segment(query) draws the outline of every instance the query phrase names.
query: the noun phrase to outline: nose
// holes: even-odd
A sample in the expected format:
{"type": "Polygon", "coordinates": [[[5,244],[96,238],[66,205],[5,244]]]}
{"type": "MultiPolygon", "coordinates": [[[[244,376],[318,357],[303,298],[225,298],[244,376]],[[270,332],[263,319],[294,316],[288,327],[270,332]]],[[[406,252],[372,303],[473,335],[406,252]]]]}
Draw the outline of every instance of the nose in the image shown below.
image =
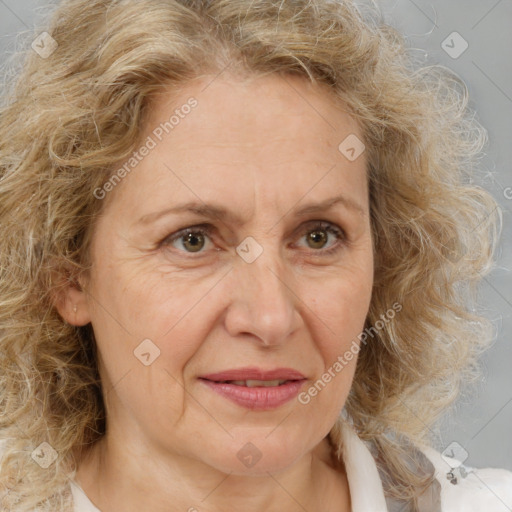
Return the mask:
{"type": "Polygon", "coordinates": [[[231,336],[251,335],[259,340],[260,344],[267,346],[281,345],[287,341],[290,337],[302,324],[302,319],[296,305],[301,302],[291,282],[290,274],[278,256],[266,248],[256,260],[250,263],[237,257],[231,277],[233,284],[230,288],[232,292],[225,319],[225,327],[231,336]]]}

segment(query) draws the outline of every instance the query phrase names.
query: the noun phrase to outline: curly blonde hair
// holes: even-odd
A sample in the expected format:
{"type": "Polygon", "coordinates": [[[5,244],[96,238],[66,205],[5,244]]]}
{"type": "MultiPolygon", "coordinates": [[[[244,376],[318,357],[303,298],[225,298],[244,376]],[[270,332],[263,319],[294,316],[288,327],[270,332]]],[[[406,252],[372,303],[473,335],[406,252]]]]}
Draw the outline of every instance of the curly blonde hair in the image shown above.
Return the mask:
{"type": "MultiPolygon", "coordinates": [[[[379,467],[388,472],[385,494],[415,502],[428,483],[408,467],[408,446],[429,443],[429,428],[458,396],[462,384],[478,375],[477,357],[493,337],[490,323],[472,310],[475,286],[491,266],[502,217],[491,195],[471,183],[487,135],[469,108],[466,85],[445,67],[417,65],[398,31],[385,24],[377,8],[358,8],[350,1],[304,0],[65,0],[58,3],[46,29],[59,46],[45,59],[30,49],[20,53],[23,63],[8,83],[0,113],[0,220],[2,239],[0,254],[0,436],[5,443],[0,479],[15,510],[65,510],[70,507],[69,482],[85,449],[104,436],[106,418],[92,326],[76,327],[65,323],[55,308],[54,298],[64,282],[74,282],[91,268],[89,248],[95,220],[106,203],[92,194],[108,180],[119,161],[127,159],[136,148],[143,123],[155,93],[185,85],[189,80],[228,69],[241,74],[294,74],[326,87],[334,100],[343,100],[361,126],[366,148],[375,262],[374,291],[365,327],[371,327],[392,304],[399,302],[403,309],[361,348],[354,380],[345,408],[361,438],[373,447],[379,467]],[[30,455],[41,442],[48,442],[59,455],[46,470],[34,463],[30,455]]],[[[341,457],[340,422],[335,425],[329,437],[341,457]]]]}

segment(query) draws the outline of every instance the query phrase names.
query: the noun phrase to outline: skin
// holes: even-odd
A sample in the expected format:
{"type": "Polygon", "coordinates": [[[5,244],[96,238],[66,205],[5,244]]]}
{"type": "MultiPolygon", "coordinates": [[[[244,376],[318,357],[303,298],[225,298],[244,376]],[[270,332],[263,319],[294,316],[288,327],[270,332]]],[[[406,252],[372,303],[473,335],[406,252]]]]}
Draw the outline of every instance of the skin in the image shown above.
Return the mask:
{"type": "Polygon", "coordinates": [[[92,324],[98,344],[100,371],[107,410],[107,434],[80,463],[76,480],[101,511],[296,511],[301,510],[350,511],[350,495],[344,467],[333,459],[327,437],[346,401],[354,375],[357,356],[306,406],[295,399],[271,411],[254,411],[228,401],[205,386],[197,377],[213,372],[249,366],[269,369],[291,366],[309,379],[301,390],[306,390],[346,351],[363,328],[371,297],[373,265],[365,154],[350,162],[337,147],[351,133],[363,138],[357,124],[322,87],[298,77],[253,77],[249,80],[224,75],[204,77],[189,83],[178,93],[164,92],[154,100],[141,141],[193,95],[199,103],[106,198],[105,208],[94,229],[92,247],[93,269],[80,288],[69,287],[57,306],[63,318],[74,325],[92,324]],[[137,223],[140,217],[192,200],[214,202],[241,216],[241,221],[209,219],[190,213],[171,214],[147,225],[137,223]],[[213,225],[212,234],[188,244],[183,237],[160,247],[159,242],[184,228],[205,223],[213,225]],[[341,194],[359,208],[338,203],[329,210],[296,217],[294,210],[341,194]],[[250,235],[264,250],[255,261],[249,264],[236,253],[237,246],[250,235]],[[161,354],[147,367],[133,355],[143,339],[151,339],[161,354]],[[236,455],[250,441],[263,456],[253,467],[245,467],[236,455]],[[317,230],[314,220],[330,223],[345,231],[341,239],[320,228],[320,241],[307,238],[317,230]],[[336,247],[331,255],[324,251],[336,247]]]}

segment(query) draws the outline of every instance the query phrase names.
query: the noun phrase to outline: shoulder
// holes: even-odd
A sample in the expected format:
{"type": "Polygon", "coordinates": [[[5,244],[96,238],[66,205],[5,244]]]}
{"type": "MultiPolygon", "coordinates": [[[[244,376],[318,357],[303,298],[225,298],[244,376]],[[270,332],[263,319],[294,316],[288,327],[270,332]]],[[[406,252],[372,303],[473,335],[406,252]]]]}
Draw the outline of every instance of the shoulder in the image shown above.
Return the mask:
{"type": "Polygon", "coordinates": [[[422,451],[432,463],[435,469],[435,476],[441,487],[441,503],[443,512],[510,512],[512,508],[512,472],[503,469],[487,468],[478,469],[466,466],[461,462],[454,458],[443,455],[431,447],[423,447],[422,451]]]}
{"type": "Polygon", "coordinates": [[[409,445],[410,450],[404,463],[412,471],[422,476],[433,475],[434,479],[429,489],[425,491],[416,504],[408,500],[400,500],[384,494],[393,472],[378,464],[374,443],[361,440],[351,425],[343,421],[338,429],[332,432],[334,442],[342,441],[342,454],[349,483],[354,512],[378,511],[399,512],[417,511],[426,512],[512,512],[512,472],[502,469],[487,468],[479,469],[466,466],[454,458],[443,455],[431,447],[409,445]],[[340,433],[343,439],[338,439],[340,433]]]}

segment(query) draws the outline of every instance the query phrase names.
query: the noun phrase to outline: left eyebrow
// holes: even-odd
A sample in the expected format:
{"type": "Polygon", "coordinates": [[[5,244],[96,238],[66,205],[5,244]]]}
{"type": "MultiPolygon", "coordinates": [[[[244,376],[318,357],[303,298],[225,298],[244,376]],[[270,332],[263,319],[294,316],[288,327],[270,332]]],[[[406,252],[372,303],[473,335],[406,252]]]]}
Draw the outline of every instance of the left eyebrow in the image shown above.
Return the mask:
{"type": "MultiPolygon", "coordinates": [[[[243,225],[245,221],[237,214],[227,210],[219,204],[209,204],[194,201],[181,204],[165,210],[144,215],[137,222],[137,224],[148,224],[154,222],[162,217],[169,215],[189,212],[205,218],[230,221],[238,225],[243,225]]],[[[294,216],[299,217],[314,213],[321,213],[330,210],[336,205],[341,204],[350,210],[366,215],[366,211],[360,204],[348,197],[341,195],[326,199],[320,202],[307,204],[294,211],[294,216]]]]}
{"type": "Polygon", "coordinates": [[[366,210],[360,204],[348,197],[341,195],[331,198],[327,199],[318,203],[306,205],[295,211],[295,216],[301,216],[306,215],[311,213],[315,213],[327,211],[336,205],[341,204],[347,208],[347,209],[355,211],[363,215],[366,215],[366,210]]]}

